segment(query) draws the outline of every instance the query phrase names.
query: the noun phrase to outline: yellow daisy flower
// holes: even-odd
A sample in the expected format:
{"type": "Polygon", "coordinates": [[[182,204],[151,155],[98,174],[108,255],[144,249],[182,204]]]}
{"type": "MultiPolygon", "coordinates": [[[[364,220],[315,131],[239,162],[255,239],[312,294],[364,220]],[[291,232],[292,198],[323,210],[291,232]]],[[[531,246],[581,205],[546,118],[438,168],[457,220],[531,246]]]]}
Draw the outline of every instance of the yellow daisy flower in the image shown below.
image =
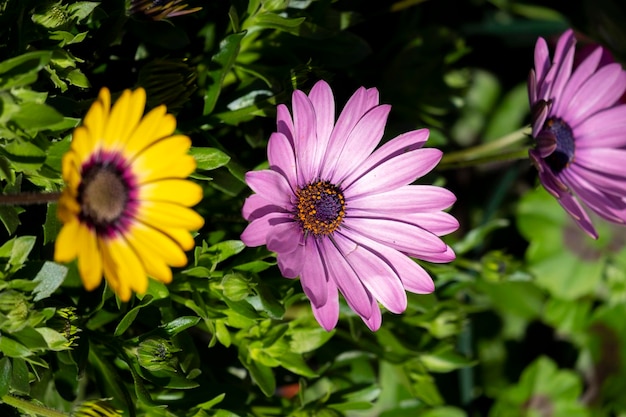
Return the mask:
{"type": "Polygon", "coordinates": [[[174,135],[176,119],[166,112],[165,106],[156,107],[143,117],[146,95],[144,89],[126,90],[111,108],[110,91],[104,87],[83,120],[83,125],[75,129],[70,149],[64,156],[62,162],[62,176],[66,186],[58,202],[57,215],[64,224],[56,241],[54,259],[58,262],[69,262],[78,257],[79,272],[86,290],[93,290],[100,285],[103,274],[109,285],[122,301],[129,301],[132,292],[144,293],[148,285],[148,276],[168,284],[172,279],[171,267],[183,267],[187,262],[185,251],[194,248],[194,241],[189,231],[199,229],[204,223],[203,218],[190,208],[202,199],[201,186],[185,179],[197,167],[194,158],[187,154],[192,142],[186,135],[174,135]]]}

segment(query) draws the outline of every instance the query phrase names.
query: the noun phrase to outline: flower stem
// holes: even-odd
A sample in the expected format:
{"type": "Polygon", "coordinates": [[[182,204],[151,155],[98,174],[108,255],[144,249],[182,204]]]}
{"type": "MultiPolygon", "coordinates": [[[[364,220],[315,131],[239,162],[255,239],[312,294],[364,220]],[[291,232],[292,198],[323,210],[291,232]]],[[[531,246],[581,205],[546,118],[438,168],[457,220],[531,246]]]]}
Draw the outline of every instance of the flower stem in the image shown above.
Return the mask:
{"type": "Polygon", "coordinates": [[[20,410],[23,411],[45,417],[67,417],[70,415],[65,413],[42,406],[38,405],[26,400],[10,395],[5,395],[0,398],[1,402],[2,402],[20,410]]]}
{"type": "Polygon", "coordinates": [[[56,202],[59,198],[62,192],[39,193],[33,192],[26,192],[23,193],[0,195],[0,206],[7,205],[21,205],[44,204],[52,202],[56,202]]]}
{"type": "Polygon", "coordinates": [[[527,147],[511,149],[512,145],[517,145],[527,139],[530,133],[529,127],[525,127],[493,141],[470,148],[446,154],[442,159],[438,167],[440,169],[456,168],[481,164],[493,161],[498,161],[521,158],[523,153],[525,158],[529,147],[527,147]]]}

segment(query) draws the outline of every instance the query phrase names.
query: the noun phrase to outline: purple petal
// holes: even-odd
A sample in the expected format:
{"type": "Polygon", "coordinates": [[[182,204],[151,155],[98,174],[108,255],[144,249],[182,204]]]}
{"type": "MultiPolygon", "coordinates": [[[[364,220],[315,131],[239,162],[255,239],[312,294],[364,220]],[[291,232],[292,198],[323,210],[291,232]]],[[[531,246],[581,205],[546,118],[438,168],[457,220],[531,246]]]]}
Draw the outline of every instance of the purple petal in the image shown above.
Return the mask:
{"type": "Polygon", "coordinates": [[[407,253],[440,253],[446,250],[446,244],[438,237],[429,232],[409,223],[407,223],[399,219],[363,218],[358,218],[346,217],[344,220],[345,227],[379,242],[390,246],[397,250],[407,253]]]}
{"type": "Polygon", "coordinates": [[[599,238],[587,214],[580,204],[577,199],[568,192],[560,192],[557,200],[559,203],[565,210],[575,221],[581,229],[585,231],[588,235],[595,239],[599,238]]]}
{"type": "Polygon", "coordinates": [[[578,152],[576,155],[576,163],[588,169],[594,170],[599,172],[617,176],[623,176],[626,165],[626,150],[605,148],[586,148],[584,152],[578,152]]]}
{"type": "Polygon", "coordinates": [[[563,100],[564,98],[562,94],[563,90],[567,84],[569,80],[572,73],[572,68],[574,59],[575,49],[575,42],[573,42],[570,47],[566,50],[561,62],[559,66],[558,72],[556,73],[555,77],[551,91],[550,96],[556,98],[555,101],[559,99],[563,100]]]}
{"type": "Polygon", "coordinates": [[[289,253],[277,253],[277,257],[278,265],[282,275],[286,278],[295,278],[301,274],[305,260],[305,246],[304,237],[301,235],[300,240],[296,246],[294,251],[289,253]]]}
{"type": "Polygon", "coordinates": [[[303,234],[300,225],[292,220],[293,221],[272,224],[273,227],[267,237],[267,243],[266,245],[268,250],[281,254],[289,254],[293,252],[297,249],[303,234]]]}
{"type": "Polygon", "coordinates": [[[313,87],[308,95],[315,111],[316,121],[317,145],[313,165],[319,170],[323,158],[326,152],[335,121],[335,104],[333,94],[329,85],[324,81],[318,81],[313,87]]]}
{"type": "Polygon", "coordinates": [[[281,207],[274,205],[263,198],[257,194],[252,194],[245,200],[242,209],[242,215],[246,220],[251,221],[255,220],[273,212],[286,212],[281,207]]]}
{"type": "Polygon", "coordinates": [[[626,215],[626,202],[620,197],[606,194],[600,191],[593,185],[586,181],[585,178],[577,176],[570,170],[564,173],[575,195],[581,200],[590,208],[599,215],[608,220],[617,223],[625,223],[626,215]]]}
{"type": "Polygon", "coordinates": [[[433,263],[448,263],[456,259],[456,255],[451,247],[447,246],[445,251],[440,253],[433,253],[407,254],[409,255],[422,260],[433,263]]]}
{"type": "Polygon", "coordinates": [[[576,148],[605,148],[626,147],[626,105],[621,105],[601,111],[587,118],[572,130],[576,141],[576,148]]]}
{"type": "Polygon", "coordinates": [[[329,274],[343,295],[351,309],[363,318],[368,318],[372,315],[371,300],[371,295],[365,288],[354,271],[347,262],[344,256],[334,244],[328,239],[319,240],[319,247],[328,268],[329,274]]]}
{"type": "Polygon", "coordinates": [[[363,321],[371,331],[375,332],[379,329],[382,323],[382,315],[379,306],[374,298],[372,301],[372,314],[368,319],[361,317],[363,321]]]}
{"type": "Polygon", "coordinates": [[[544,38],[540,37],[537,41],[535,47],[534,54],[534,58],[536,78],[538,83],[542,83],[545,77],[550,66],[550,62],[549,49],[547,43],[544,38]]]}
{"type": "Polygon", "coordinates": [[[294,133],[296,157],[298,168],[298,184],[305,184],[316,177],[317,167],[314,165],[317,145],[316,124],[316,118],[315,111],[311,102],[307,96],[300,90],[295,90],[292,96],[292,105],[294,124],[295,129],[294,133]]]}
{"type": "Polygon", "coordinates": [[[293,147],[285,135],[281,133],[275,132],[270,137],[267,148],[269,165],[271,169],[280,173],[286,178],[293,191],[297,188],[296,163],[293,147]]]}
{"type": "Polygon", "coordinates": [[[327,331],[332,330],[337,324],[339,316],[339,311],[338,290],[336,285],[333,280],[328,280],[326,287],[327,292],[326,301],[323,305],[317,306],[312,303],[312,310],[315,317],[319,324],[327,331]]]}
{"type": "Polygon", "coordinates": [[[285,135],[285,136],[293,146],[295,145],[294,138],[294,128],[293,121],[289,112],[288,108],[283,104],[279,104],[277,107],[277,132],[285,135]]]}
{"type": "Polygon", "coordinates": [[[273,202],[277,205],[288,210],[293,207],[291,199],[294,194],[286,178],[278,172],[270,170],[263,170],[259,171],[251,171],[245,174],[245,181],[252,190],[266,200],[273,202]]]}
{"type": "Polygon", "coordinates": [[[273,212],[261,217],[253,220],[245,229],[242,233],[240,238],[245,245],[249,247],[254,247],[266,244],[268,235],[273,231],[274,227],[278,224],[288,222],[293,222],[293,220],[284,213],[273,212]]]}
{"type": "Polygon", "coordinates": [[[456,200],[455,194],[446,189],[441,187],[426,185],[408,185],[397,189],[374,195],[362,195],[356,198],[351,198],[347,202],[350,211],[357,209],[367,212],[383,212],[397,215],[409,213],[441,210],[450,207],[456,200]]]}
{"type": "Polygon", "coordinates": [[[357,123],[368,110],[373,107],[371,101],[368,97],[368,92],[364,87],[360,87],[350,98],[338,118],[330,137],[327,149],[323,159],[323,165],[320,171],[320,178],[330,178],[330,173],[334,171],[337,155],[339,155],[344,146],[345,141],[347,137],[357,123]]]}
{"type": "Polygon", "coordinates": [[[431,148],[425,148],[412,151],[399,155],[382,163],[366,173],[344,190],[344,196],[348,199],[353,199],[363,194],[375,194],[395,189],[408,184],[432,170],[442,158],[442,152],[437,149],[431,148]]]}
{"type": "MultiPolygon", "coordinates": [[[[346,238],[340,233],[336,233],[334,236],[337,247],[344,254],[346,259],[356,273],[358,277],[365,287],[372,295],[378,301],[391,312],[400,313],[406,309],[407,299],[405,291],[400,280],[391,267],[386,263],[376,254],[364,247],[359,240],[353,241],[346,238]]],[[[371,311],[376,310],[373,307],[371,311]]]]}
{"type": "Polygon", "coordinates": [[[601,110],[614,104],[622,95],[626,86],[626,74],[622,69],[620,64],[614,63],[602,67],[581,86],[573,97],[566,104],[561,116],[568,121],[571,126],[575,127],[583,119],[601,110]]]}
{"type": "MultiPolygon", "coordinates": [[[[301,284],[305,293],[313,305],[317,307],[323,306],[327,301],[329,281],[327,271],[316,242],[314,238],[307,238],[305,245],[305,261],[300,276],[301,280],[301,284]]],[[[335,293],[337,292],[335,287],[335,293]]]]}
{"type": "Polygon", "coordinates": [[[568,170],[571,174],[584,179],[593,185],[594,188],[598,188],[607,193],[617,196],[622,196],[626,195],[626,171],[620,176],[612,175],[595,171],[589,170],[577,164],[572,164],[568,170]]]}
{"type": "Polygon", "coordinates": [[[391,106],[387,105],[381,105],[370,110],[361,118],[345,140],[344,146],[336,157],[336,165],[329,178],[332,183],[338,184],[357,167],[369,156],[379,143],[382,138],[387,119],[391,106]]]}
{"type": "Polygon", "coordinates": [[[347,230],[342,233],[351,239],[360,241],[360,243],[376,253],[396,272],[406,290],[414,293],[423,294],[434,292],[434,284],[431,277],[415,262],[407,256],[391,248],[367,238],[363,237],[352,231],[347,230]]]}
{"type": "Polygon", "coordinates": [[[555,101],[555,106],[552,114],[561,115],[561,110],[565,107],[581,86],[596,70],[602,56],[602,48],[599,47],[591,54],[578,66],[569,80],[561,95],[554,94],[555,97],[559,97],[559,99],[555,101]]]}
{"type": "Polygon", "coordinates": [[[409,215],[405,220],[418,226],[438,236],[446,235],[457,230],[460,226],[458,220],[447,212],[439,211],[438,212],[426,213],[414,213],[409,215]]]}
{"type": "Polygon", "coordinates": [[[384,162],[403,154],[415,150],[420,149],[428,139],[429,133],[429,129],[421,129],[419,130],[411,131],[401,135],[386,143],[369,156],[362,164],[360,168],[350,175],[342,182],[346,188],[366,172],[370,170],[384,162]]]}

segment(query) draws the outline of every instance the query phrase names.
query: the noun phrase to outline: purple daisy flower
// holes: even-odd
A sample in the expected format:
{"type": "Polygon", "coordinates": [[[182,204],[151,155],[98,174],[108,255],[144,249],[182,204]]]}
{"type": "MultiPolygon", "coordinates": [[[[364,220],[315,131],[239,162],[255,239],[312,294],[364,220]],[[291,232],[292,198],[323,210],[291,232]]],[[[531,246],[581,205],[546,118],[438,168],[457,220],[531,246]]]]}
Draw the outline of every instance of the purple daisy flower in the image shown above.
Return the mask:
{"type": "Polygon", "coordinates": [[[277,107],[277,131],[271,135],[268,146],[269,170],[247,172],[246,181],[255,193],[245,200],[243,215],[250,223],[240,238],[248,246],[267,245],[268,249],[277,253],[278,265],[283,276],[289,278],[300,277],[302,286],[311,303],[316,320],[327,330],[335,328],[339,314],[338,290],[342,293],[348,304],[374,332],[380,327],[382,319],[378,302],[393,313],[403,313],[407,304],[406,291],[423,294],[433,292],[434,284],[428,273],[408,256],[432,262],[449,262],[455,258],[455,252],[438,237],[455,231],[459,225],[456,219],[442,210],[452,205],[457,199],[449,190],[431,185],[408,185],[435,167],[442,157],[442,152],[431,148],[421,149],[429,134],[427,129],[412,131],[399,136],[375,150],[382,138],[390,105],[380,105],[378,91],[361,87],[351,97],[335,124],[335,105],[332,91],[326,82],[319,81],[307,95],[297,89],[292,96],[293,118],[284,104],[277,107]]]}
{"type": "Polygon", "coordinates": [[[547,43],[542,37],[536,43],[534,59],[536,67],[530,71],[528,86],[530,103],[532,111],[532,135],[536,142],[536,147],[528,152],[539,173],[539,179],[548,192],[552,194],[585,232],[594,238],[598,237],[594,227],[581,202],[600,216],[612,222],[624,224],[626,220],[626,201],[625,196],[626,183],[626,106],[619,101],[626,89],[626,73],[619,64],[602,62],[603,49],[599,46],[577,66],[573,66],[576,42],[573,31],[569,29],[559,38],[554,56],[551,61],[547,43]]]}

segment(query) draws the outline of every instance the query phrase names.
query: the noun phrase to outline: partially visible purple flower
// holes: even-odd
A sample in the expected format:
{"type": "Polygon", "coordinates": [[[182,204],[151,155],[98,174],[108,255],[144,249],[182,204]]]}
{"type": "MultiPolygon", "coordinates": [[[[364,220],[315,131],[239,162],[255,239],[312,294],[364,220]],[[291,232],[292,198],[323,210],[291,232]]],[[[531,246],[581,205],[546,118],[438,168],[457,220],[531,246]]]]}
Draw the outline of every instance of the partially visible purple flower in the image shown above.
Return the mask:
{"type": "Polygon", "coordinates": [[[626,73],[619,63],[602,63],[603,47],[598,47],[577,66],[573,66],[576,47],[576,40],[572,30],[568,30],[559,38],[554,55],[551,60],[546,40],[538,38],[535,49],[534,69],[530,71],[528,84],[529,98],[532,111],[532,135],[536,142],[536,147],[528,152],[539,173],[539,179],[548,192],[552,194],[585,232],[595,239],[598,235],[581,202],[600,216],[612,222],[625,224],[626,217],[626,106],[619,101],[626,89],[626,73]]]}
{"type": "Polygon", "coordinates": [[[382,138],[390,106],[379,104],[378,90],[361,88],[351,97],[335,124],[335,104],[333,94],[327,83],[319,81],[307,95],[297,89],[292,96],[293,119],[285,104],[277,107],[277,131],[271,135],[268,146],[269,170],[247,172],[246,181],[255,193],[245,200],[243,215],[250,223],[240,238],[248,246],[267,245],[268,249],[277,253],[278,265],[283,276],[290,278],[300,277],[302,286],[311,303],[316,320],[328,331],[335,327],[339,316],[338,290],[373,332],[380,327],[382,318],[378,302],[393,313],[402,313],[407,307],[406,291],[423,294],[434,291],[434,284],[428,273],[408,256],[432,262],[449,262],[455,258],[453,250],[438,237],[455,231],[458,227],[457,219],[442,210],[455,203],[455,196],[446,189],[429,185],[408,185],[435,167],[443,155],[438,149],[422,148],[430,133],[425,128],[401,135],[375,150],[382,138]]]}

